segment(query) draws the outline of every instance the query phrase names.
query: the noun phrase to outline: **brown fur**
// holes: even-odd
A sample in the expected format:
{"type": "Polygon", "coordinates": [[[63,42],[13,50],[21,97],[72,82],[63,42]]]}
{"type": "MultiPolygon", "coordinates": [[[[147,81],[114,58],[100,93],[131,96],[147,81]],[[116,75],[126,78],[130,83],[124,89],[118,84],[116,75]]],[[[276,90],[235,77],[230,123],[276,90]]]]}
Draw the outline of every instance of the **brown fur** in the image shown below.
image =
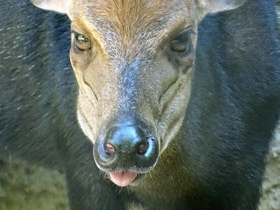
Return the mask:
{"type": "MultiPolygon", "coordinates": [[[[123,57],[130,59],[130,60],[137,56],[141,55],[141,51],[149,49],[152,51],[156,49],[155,43],[161,43],[166,36],[170,35],[170,31],[177,30],[175,29],[183,25],[189,25],[193,21],[182,18],[182,13],[184,13],[188,16],[188,10],[181,10],[186,6],[180,1],[172,1],[168,0],[162,1],[156,0],[152,1],[148,0],[129,0],[125,1],[119,0],[110,0],[106,1],[100,0],[94,2],[94,4],[90,1],[86,0],[80,3],[75,3],[73,7],[82,9],[69,13],[73,22],[73,26],[81,26],[95,35],[99,34],[97,39],[106,41],[107,48],[106,50],[110,52],[110,48],[114,46],[118,48],[118,52],[122,53],[123,57]]],[[[114,51],[111,56],[115,55],[114,51]]]]}

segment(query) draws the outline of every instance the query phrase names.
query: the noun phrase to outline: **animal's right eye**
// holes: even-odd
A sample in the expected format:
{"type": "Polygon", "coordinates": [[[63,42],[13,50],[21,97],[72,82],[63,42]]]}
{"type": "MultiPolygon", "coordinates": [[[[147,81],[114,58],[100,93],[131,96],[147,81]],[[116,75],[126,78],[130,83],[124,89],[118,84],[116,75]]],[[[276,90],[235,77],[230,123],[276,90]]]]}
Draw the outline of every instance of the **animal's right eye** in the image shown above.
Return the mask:
{"type": "Polygon", "coordinates": [[[85,35],[78,33],[74,32],[74,43],[78,50],[82,51],[86,51],[91,49],[91,42],[89,38],[85,35]]]}
{"type": "Polygon", "coordinates": [[[171,41],[170,45],[170,49],[174,52],[182,54],[187,54],[189,51],[191,47],[192,43],[191,37],[193,33],[194,33],[192,29],[185,29],[184,31],[179,34],[171,41]]]}

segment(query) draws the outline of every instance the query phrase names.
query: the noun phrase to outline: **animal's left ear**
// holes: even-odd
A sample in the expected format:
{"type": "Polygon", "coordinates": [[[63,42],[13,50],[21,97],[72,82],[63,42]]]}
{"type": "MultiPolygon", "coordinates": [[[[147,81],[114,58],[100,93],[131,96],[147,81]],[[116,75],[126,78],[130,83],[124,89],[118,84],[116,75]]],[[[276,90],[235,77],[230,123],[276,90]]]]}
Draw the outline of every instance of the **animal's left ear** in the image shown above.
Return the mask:
{"type": "Polygon", "coordinates": [[[197,17],[198,21],[201,21],[204,17],[205,15],[209,13],[213,13],[222,11],[231,10],[235,9],[243,5],[248,0],[197,0],[198,6],[197,5],[198,10],[197,17]]]}
{"type": "Polygon", "coordinates": [[[51,10],[60,13],[65,14],[67,13],[70,6],[72,0],[31,0],[31,1],[34,5],[38,7],[47,10],[51,10]]]}
{"type": "Polygon", "coordinates": [[[247,0],[199,0],[201,4],[201,5],[206,11],[206,13],[212,13],[221,11],[230,10],[237,8],[243,5],[247,0]]]}

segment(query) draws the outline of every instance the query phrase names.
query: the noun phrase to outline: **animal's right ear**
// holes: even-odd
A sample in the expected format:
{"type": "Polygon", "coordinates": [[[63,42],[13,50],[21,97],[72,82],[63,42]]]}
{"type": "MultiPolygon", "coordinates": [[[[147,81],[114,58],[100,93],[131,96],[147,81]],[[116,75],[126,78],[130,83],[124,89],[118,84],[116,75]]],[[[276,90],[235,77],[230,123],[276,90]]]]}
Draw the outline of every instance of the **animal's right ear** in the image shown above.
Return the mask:
{"type": "Polygon", "coordinates": [[[31,0],[32,3],[36,6],[43,9],[48,10],[54,11],[60,13],[65,14],[67,13],[70,6],[72,0],[31,0]]]}

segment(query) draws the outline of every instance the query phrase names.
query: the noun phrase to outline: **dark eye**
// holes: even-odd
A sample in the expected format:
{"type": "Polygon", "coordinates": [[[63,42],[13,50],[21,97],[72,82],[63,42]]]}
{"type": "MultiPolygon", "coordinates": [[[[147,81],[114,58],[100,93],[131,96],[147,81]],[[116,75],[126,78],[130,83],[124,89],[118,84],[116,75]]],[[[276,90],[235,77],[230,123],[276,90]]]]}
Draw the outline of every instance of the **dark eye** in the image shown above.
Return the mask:
{"type": "Polygon", "coordinates": [[[74,37],[75,35],[74,39],[76,47],[81,51],[83,51],[90,50],[91,48],[91,43],[90,39],[86,36],[82,34],[76,33],[74,33],[74,37]]]}
{"type": "Polygon", "coordinates": [[[191,29],[187,29],[185,30],[179,34],[172,40],[170,44],[170,48],[173,52],[182,53],[187,52],[191,46],[191,35],[195,32],[191,29]]]}

